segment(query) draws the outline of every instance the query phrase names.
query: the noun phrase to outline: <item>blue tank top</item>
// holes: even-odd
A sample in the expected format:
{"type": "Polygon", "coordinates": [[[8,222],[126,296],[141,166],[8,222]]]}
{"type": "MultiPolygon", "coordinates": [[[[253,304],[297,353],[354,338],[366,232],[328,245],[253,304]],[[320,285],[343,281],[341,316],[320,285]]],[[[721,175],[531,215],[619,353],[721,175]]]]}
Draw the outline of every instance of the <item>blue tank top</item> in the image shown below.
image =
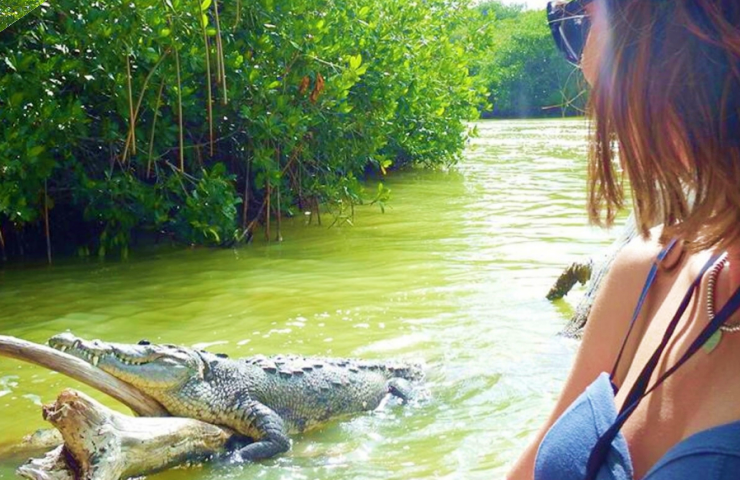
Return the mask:
{"type": "MultiPolygon", "coordinates": [[[[658,264],[675,244],[674,240],[659,254],[651,269],[635,309],[629,329],[611,373],[601,373],[570,406],[552,426],[541,442],[535,461],[534,480],[633,480],[634,472],[627,443],[620,431],[621,427],[642,400],[696,352],[711,336],[740,306],[740,287],[694,341],[680,359],[648,388],[648,383],[663,352],[699,285],[703,275],[719,257],[714,255],[705,265],[690,287],[670,323],[662,341],[641,372],[626,398],[622,409],[618,412],[614,402],[617,389],[612,380],[630,334],[657,273],[658,264]]],[[[740,420],[696,433],[675,445],[652,467],[643,480],[740,480],[740,420]]]]}

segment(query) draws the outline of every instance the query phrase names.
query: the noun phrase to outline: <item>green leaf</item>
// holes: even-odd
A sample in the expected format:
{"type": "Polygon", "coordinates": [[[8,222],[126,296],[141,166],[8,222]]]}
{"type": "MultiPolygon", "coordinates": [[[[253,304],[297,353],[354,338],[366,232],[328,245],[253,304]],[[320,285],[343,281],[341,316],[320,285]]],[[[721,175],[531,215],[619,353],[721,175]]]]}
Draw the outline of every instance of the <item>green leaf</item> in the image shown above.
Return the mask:
{"type": "Polygon", "coordinates": [[[42,153],[45,149],[46,148],[42,145],[36,145],[30,149],[28,153],[30,157],[35,157],[42,153]]]}
{"type": "Polygon", "coordinates": [[[202,14],[202,23],[203,27],[207,27],[209,23],[208,18],[209,17],[205,14],[202,14]]]}
{"type": "Polygon", "coordinates": [[[217,232],[214,228],[209,228],[207,231],[213,236],[216,242],[217,243],[221,243],[219,234],[217,232]]]}
{"type": "Polygon", "coordinates": [[[171,34],[171,30],[168,28],[164,28],[160,30],[159,34],[160,38],[164,38],[169,36],[171,34]]]}
{"type": "Polygon", "coordinates": [[[17,92],[10,96],[10,102],[11,106],[16,107],[20,106],[21,101],[22,103],[23,97],[24,97],[23,92],[17,92]]]}
{"type": "Polygon", "coordinates": [[[201,11],[207,11],[210,6],[212,2],[212,0],[203,0],[200,5],[201,11]]]}
{"type": "Polygon", "coordinates": [[[350,67],[352,70],[356,70],[359,68],[362,63],[362,58],[360,54],[356,54],[358,55],[352,56],[350,58],[349,63],[350,67]]]}

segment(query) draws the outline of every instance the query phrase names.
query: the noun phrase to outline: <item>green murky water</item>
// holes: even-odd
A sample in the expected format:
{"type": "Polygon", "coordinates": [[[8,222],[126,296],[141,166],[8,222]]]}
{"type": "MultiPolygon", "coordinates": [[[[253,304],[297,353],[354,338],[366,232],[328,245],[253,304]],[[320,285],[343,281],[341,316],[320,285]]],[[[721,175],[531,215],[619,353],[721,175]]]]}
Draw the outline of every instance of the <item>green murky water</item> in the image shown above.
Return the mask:
{"type": "MultiPolygon", "coordinates": [[[[0,333],[39,342],[68,329],[81,336],[124,342],[148,340],[193,345],[238,356],[280,353],[378,358],[399,357],[425,361],[431,398],[420,405],[365,414],[295,438],[292,451],[273,460],[242,467],[203,467],[173,470],[151,477],[158,479],[326,479],[499,478],[546,415],[565,377],[577,344],[556,336],[571,312],[576,298],[552,305],[543,296],[564,265],[609,243],[610,234],[587,226],[585,219],[585,122],[577,120],[480,121],[480,137],[473,141],[464,161],[450,172],[413,171],[394,175],[386,183],[392,190],[392,206],[382,215],[375,206],[358,209],[354,226],[328,229],[296,220],[284,227],[282,244],[257,243],[233,250],[204,249],[137,253],[129,261],[60,261],[54,266],[0,269],[0,333]]],[[[25,434],[44,426],[39,407],[68,385],[93,393],[58,373],[0,358],[0,446],[15,443],[25,434]]],[[[25,457],[0,456],[0,478],[14,478],[13,470],[25,457]]]]}

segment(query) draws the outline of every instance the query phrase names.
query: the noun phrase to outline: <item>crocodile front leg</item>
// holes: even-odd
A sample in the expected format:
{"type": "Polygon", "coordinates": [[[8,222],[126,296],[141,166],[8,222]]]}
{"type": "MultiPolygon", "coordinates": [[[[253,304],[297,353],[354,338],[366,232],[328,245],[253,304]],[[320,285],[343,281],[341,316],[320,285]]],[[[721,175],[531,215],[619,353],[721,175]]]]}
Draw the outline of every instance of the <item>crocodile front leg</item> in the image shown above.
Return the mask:
{"type": "Polygon", "coordinates": [[[232,460],[236,462],[254,461],[271,457],[290,450],[290,440],[287,434],[282,418],[270,408],[256,401],[250,401],[241,407],[243,426],[239,429],[240,433],[245,434],[253,438],[256,441],[240,449],[233,454],[232,460]]]}
{"type": "Polygon", "coordinates": [[[397,397],[401,399],[403,403],[409,403],[413,397],[415,392],[410,382],[405,379],[401,378],[391,378],[387,383],[388,392],[392,395],[397,397]]]}

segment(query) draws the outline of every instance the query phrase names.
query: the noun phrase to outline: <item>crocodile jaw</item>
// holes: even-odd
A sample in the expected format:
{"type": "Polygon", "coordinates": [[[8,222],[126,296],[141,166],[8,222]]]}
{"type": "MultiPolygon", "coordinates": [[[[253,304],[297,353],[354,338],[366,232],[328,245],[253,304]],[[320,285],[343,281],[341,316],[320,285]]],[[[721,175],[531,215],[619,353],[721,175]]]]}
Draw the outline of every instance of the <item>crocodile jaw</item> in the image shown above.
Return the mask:
{"type": "Polygon", "coordinates": [[[152,396],[157,398],[159,393],[181,387],[190,381],[203,379],[203,361],[194,351],[169,345],[140,345],[109,343],[98,340],[86,341],[68,332],[53,337],[48,341],[51,347],[72,355],[83,360],[152,396]]]}

